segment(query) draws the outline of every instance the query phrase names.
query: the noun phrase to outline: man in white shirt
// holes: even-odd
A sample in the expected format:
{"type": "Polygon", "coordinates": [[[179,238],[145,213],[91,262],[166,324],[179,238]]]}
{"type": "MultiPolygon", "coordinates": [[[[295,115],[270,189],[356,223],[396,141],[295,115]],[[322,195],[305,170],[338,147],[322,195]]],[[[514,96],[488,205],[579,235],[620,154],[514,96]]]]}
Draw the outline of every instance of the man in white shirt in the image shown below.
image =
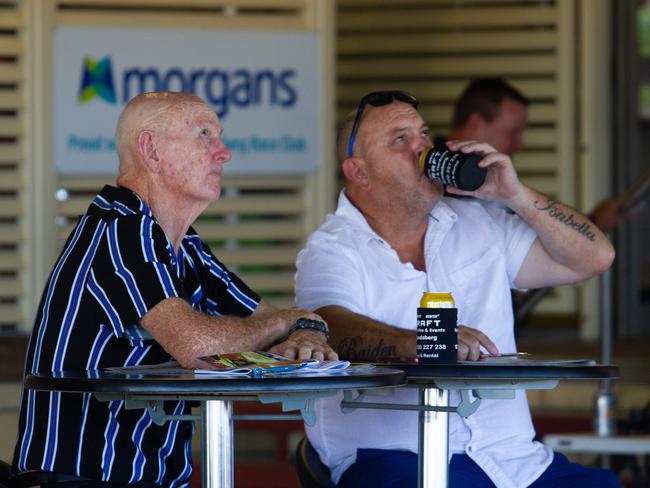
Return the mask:
{"type": "MultiPolygon", "coordinates": [[[[448,188],[450,195],[474,195],[473,199],[444,198],[441,185],[428,180],[419,169],[419,157],[431,144],[428,130],[417,110],[417,99],[403,92],[373,92],[362,99],[356,112],[346,118],[339,131],[338,151],[347,184],[336,211],[312,236],[297,258],[296,302],[324,317],[330,326],[331,342],[342,358],[368,361],[380,356],[416,356],[415,313],[423,291],[452,292],[458,309],[459,337],[458,360],[477,360],[481,352],[492,354],[515,351],[510,290],[578,282],[609,268],[615,253],[607,238],[584,216],[520,183],[508,155],[498,153],[488,144],[473,142],[449,142],[449,149],[483,153],[482,167],[488,168],[486,182],[474,193],[448,188]],[[493,206],[484,206],[479,200],[494,200],[512,209],[517,215],[508,214],[493,206]]],[[[584,487],[592,478],[606,486],[619,486],[614,476],[606,470],[592,470],[571,463],[534,440],[534,432],[525,395],[519,391],[514,400],[484,400],[476,413],[467,419],[450,415],[450,486],[560,486],[560,479],[584,487]]],[[[331,469],[333,481],[343,487],[416,486],[417,413],[388,410],[358,410],[349,414],[340,413],[338,397],[317,402],[317,423],[306,431],[323,462],[331,469]]],[[[403,388],[392,397],[375,401],[416,403],[416,390],[403,388]]],[[[452,393],[451,404],[458,404],[458,394],[452,393]]]]}

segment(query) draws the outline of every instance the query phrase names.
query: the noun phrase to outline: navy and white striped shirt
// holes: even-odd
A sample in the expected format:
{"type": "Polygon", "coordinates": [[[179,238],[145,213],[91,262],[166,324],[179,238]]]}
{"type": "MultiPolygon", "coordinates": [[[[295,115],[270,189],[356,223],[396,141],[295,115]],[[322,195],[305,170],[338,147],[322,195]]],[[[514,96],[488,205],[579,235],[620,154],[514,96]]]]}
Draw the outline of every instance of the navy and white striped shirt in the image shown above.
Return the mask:
{"type": "MultiPolygon", "coordinates": [[[[114,366],[158,363],[172,359],[159,344],[137,333],[139,320],[156,304],[169,297],[183,297],[196,309],[213,316],[224,315],[248,316],[257,308],[260,297],[218,261],[191,227],[184,238],[177,256],[145,202],[128,189],[106,186],[95,199],[68,239],[43,292],[29,346],[25,373],[91,370],[114,366]]],[[[191,438],[194,428],[190,421],[170,421],[161,426],[153,424],[146,410],[126,410],[122,401],[100,402],[92,395],[24,390],[22,395],[18,438],[14,456],[13,471],[42,470],[120,483],[148,481],[167,487],[186,486],[191,478],[191,438]]],[[[165,402],[165,411],[170,414],[189,414],[187,402],[165,402]]]]}

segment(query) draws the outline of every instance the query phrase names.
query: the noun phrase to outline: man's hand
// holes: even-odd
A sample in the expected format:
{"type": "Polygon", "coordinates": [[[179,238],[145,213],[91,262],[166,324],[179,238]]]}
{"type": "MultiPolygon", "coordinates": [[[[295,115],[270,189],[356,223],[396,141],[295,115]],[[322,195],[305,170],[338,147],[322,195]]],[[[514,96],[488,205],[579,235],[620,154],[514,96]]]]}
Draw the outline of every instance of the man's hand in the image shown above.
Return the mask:
{"type": "MultiPolygon", "coordinates": [[[[315,330],[305,329],[299,329],[292,333],[285,341],[270,348],[269,352],[293,359],[308,359],[312,358],[320,361],[325,360],[334,360],[338,359],[337,353],[328,345],[324,333],[315,330]]],[[[323,320],[315,314],[310,314],[318,317],[313,320],[323,320]]]]}
{"type": "Polygon", "coordinates": [[[479,359],[481,354],[480,347],[482,346],[488,351],[490,355],[498,355],[499,351],[493,342],[482,332],[476,329],[461,325],[458,325],[458,349],[457,356],[459,361],[469,360],[474,361],[479,359]]]}
{"type": "Polygon", "coordinates": [[[297,320],[303,318],[318,321],[323,321],[323,319],[318,315],[308,310],[297,307],[293,307],[286,309],[274,309],[271,313],[273,317],[282,321],[285,327],[285,336],[289,333],[289,329],[295,324],[297,320]]]}
{"type": "Polygon", "coordinates": [[[487,168],[487,173],[485,181],[476,191],[465,191],[452,187],[447,187],[447,191],[452,194],[472,196],[484,200],[498,201],[507,205],[509,200],[517,196],[522,191],[523,186],[519,179],[509,156],[497,152],[490,144],[473,141],[448,141],[447,145],[450,150],[466,153],[478,153],[484,156],[478,167],[487,168]]]}
{"type": "Polygon", "coordinates": [[[645,202],[641,201],[630,207],[625,206],[629,203],[625,195],[621,196],[619,196],[605,199],[598,204],[590,214],[590,219],[605,233],[612,231],[621,223],[631,218],[643,210],[645,202]]]}

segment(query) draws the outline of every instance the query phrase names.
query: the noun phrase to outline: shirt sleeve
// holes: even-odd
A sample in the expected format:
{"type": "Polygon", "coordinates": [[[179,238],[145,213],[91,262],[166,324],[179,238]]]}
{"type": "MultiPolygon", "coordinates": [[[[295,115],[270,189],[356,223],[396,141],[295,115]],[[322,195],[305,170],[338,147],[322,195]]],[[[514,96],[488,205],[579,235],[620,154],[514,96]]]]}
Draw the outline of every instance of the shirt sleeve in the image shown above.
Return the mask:
{"type": "Polygon", "coordinates": [[[345,244],[334,236],[318,231],[309,240],[306,248],[301,251],[297,258],[297,269],[295,280],[296,301],[297,305],[312,311],[327,305],[337,305],[357,313],[364,313],[365,292],[363,284],[363,270],[360,262],[354,256],[359,254],[349,244],[345,244]]]}
{"type": "Polygon", "coordinates": [[[506,270],[511,288],[519,290],[514,283],[516,277],[520,270],[524,260],[537,236],[534,230],[524,221],[517,215],[509,211],[504,211],[503,209],[486,206],[488,212],[497,225],[501,227],[504,232],[505,242],[506,270]]]}
{"type": "Polygon", "coordinates": [[[187,294],[181,281],[174,270],[171,248],[163,231],[153,219],[143,215],[120,217],[108,223],[100,248],[93,261],[91,278],[88,283],[90,291],[104,310],[116,336],[121,337],[127,327],[137,324],[146,313],[165,298],[179,297],[187,299],[187,294]]]}

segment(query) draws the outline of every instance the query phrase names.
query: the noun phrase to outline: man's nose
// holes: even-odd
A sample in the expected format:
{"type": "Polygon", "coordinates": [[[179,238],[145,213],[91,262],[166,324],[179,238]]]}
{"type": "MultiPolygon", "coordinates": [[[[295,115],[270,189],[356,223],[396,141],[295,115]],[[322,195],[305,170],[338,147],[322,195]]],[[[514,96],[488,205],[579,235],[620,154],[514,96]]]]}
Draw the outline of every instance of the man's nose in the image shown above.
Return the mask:
{"type": "Polygon", "coordinates": [[[215,138],[214,145],[215,146],[214,151],[214,158],[221,163],[225,163],[231,160],[232,155],[230,151],[226,145],[221,138],[215,138]]]}

